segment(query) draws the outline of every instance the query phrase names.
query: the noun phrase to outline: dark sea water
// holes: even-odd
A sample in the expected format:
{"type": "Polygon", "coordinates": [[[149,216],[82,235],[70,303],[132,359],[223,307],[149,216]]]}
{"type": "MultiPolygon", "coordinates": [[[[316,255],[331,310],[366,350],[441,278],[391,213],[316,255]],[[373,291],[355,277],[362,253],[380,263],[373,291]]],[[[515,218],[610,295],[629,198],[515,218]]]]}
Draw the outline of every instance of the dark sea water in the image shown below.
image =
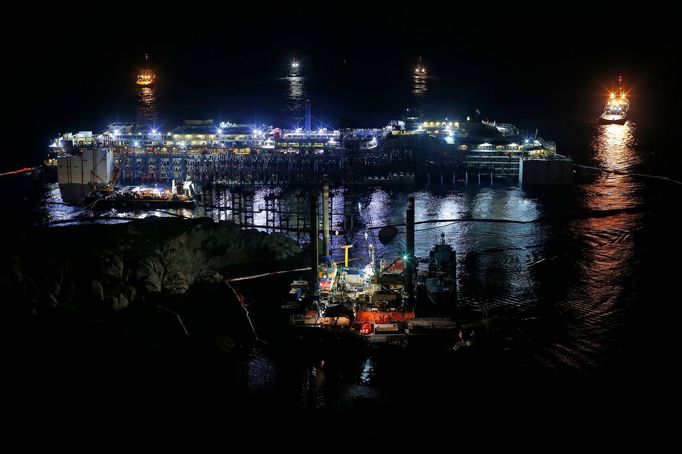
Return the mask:
{"type": "MultiPolygon", "coordinates": [[[[426,79],[412,79],[408,61],[393,67],[341,58],[324,62],[300,55],[301,72],[291,75],[284,58],[276,70],[231,78],[224,84],[216,73],[199,87],[186,71],[159,70],[159,86],[142,93],[129,86],[84,86],[78,100],[68,104],[64,98],[47,115],[51,132],[104,128],[107,122],[140,118],[164,126],[189,117],[296,125],[302,118],[302,101],[312,98],[314,125],[378,127],[399,116],[406,106],[420,105],[424,111],[460,119],[478,107],[487,118],[516,123],[558,143],[558,152],[572,156],[576,162],[622,173],[599,173],[577,177],[573,187],[528,189],[486,181],[401,191],[372,188],[360,190],[334,188],[334,213],[358,209],[365,226],[403,222],[407,197],[416,197],[416,220],[466,218],[508,219],[525,223],[457,222],[417,226],[416,255],[424,257],[442,232],[458,253],[458,304],[506,321],[496,347],[475,358],[449,351],[441,346],[405,351],[355,349],[339,343],[291,343],[285,335],[286,315],[276,310],[289,278],[273,280],[264,293],[262,283],[244,283],[240,289],[252,301],[255,329],[268,344],[255,343],[237,362],[237,377],[232,377],[245,400],[263,408],[273,404],[327,414],[373,415],[384,419],[406,405],[415,411],[432,406],[454,409],[459,401],[470,405],[478,396],[516,398],[543,393],[644,400],[670,397],[679,382],[674,363],[679,354],[677,336],[681,241],[678,218],[682,185],[626,173],[633,172],[679,178],[681,161],[655,76],[637,78],[633,87],[631,119],[624,125],[596,125],[602,102],[603,87],[590,78],[555,86],[556,80],[499,80],[488,74],[492,90],[467,88],[467,76],[434,62],[426,79]]],[[[60,202],[59,188],[51,184],[34,193],[26,177],[1,182],[11,196],[10,222],[39,219],[50,223],[88,214],[77,208],[47,202],[60,202]]],[[[376,241],[376,230],[361,230],[354,234],[333,236],[334,258],[340,258],[339,244],[353,244],[353,257],[367,258],[367,244],[378,244],[378,256],[389,260],[403,252],[404,232],[389,246],[376,241]]],[[[26,149],[26,157],[41,155],[42,149],[26,149]]],[[[283,196],[291,205],[294,196],[283,189],[283,196]]],[[[266,192],[256,193],[257,207],[266,192]]],[[[266,223],[256,215],[256,224],[266,223]]]]}

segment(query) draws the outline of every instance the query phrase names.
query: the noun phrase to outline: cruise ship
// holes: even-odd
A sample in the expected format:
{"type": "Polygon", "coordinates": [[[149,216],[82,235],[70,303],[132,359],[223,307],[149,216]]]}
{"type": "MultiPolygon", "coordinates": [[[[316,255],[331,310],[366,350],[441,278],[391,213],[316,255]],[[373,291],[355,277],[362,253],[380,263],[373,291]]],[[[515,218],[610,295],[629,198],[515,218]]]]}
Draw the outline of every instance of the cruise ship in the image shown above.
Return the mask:
{"type": "Polygon", "coordinates": [[[115,122],[99,132],[85,131],[63,134],[55,138],[50,146],[49,163],[58,166],[59,182],[81,184],[101,182],[92,176],[90,170],[94,169],[103,181],[111,181],[114,169],[119,169],[121,182],[127,184],[154,182],[169,183],[172,179],[191,180],[200,185],[208,183],[235,184],[310,183],[325,174],[345,184],[375,184],[387,175],[410,175],[410,181],[431,184],[469,183],[486,184],[495,180],[520,180],[524,161],[569,161],[557,154],[556,145],[533,133],[525,132],[508,123],[485,121],[439,119],[426,121],[413,111],[402,120],[393,121],[384,127],[335,129],[323,127],[311,128],[311,121],[306,120],[307,127],[282,128],[270,125],[208,120],[185,120],[180,125],[161,128],[137,122],[115,122]],[[94,168],[93,164],[104,163],[103,157],[107,157],[106,166],[94,168]]]}

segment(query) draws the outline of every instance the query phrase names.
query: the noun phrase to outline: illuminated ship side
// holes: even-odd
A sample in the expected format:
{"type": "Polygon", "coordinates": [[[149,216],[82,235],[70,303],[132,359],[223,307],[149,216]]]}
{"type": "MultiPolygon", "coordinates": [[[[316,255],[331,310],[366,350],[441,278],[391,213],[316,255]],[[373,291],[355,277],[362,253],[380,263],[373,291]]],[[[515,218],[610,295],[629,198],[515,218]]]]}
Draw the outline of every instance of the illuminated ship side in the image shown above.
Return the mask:
{"type": "Polygon", "coordinates": [[[610,92],[609,96],[606,103],[603,114],[599,117],[599,122],[605,124],[623,124],[626,122],[630,104],[629,100],[626,95],[626,93],[622,86],[622,77],[619,77],[619,87],[618,91],[610,92]]]}
{"type": "MultiPolygon", "coordinates": [[[[156,76],[154,72],[146,66],[137,76],[136,84],[139,86],[149,86],[155,83],[156,76]]],[[[145,65],[148,61],[148,54],[145,54],[145,65]]]]}

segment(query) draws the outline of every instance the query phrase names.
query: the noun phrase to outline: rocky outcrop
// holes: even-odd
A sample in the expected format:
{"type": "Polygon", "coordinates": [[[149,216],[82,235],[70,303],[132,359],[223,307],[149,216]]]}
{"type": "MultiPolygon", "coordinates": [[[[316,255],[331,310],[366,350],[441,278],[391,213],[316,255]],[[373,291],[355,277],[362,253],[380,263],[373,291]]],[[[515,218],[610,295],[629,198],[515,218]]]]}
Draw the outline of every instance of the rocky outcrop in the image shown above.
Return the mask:
{"type": "Polygon", "coordinates": [[[0,291],[6,294],[15,294],[35,305],[45,304],[50,307],[69,305],[76,307],[86,305],[117,311],[125,309],[141,298],[148,298],[157,295],[183,295],[196,283],[219,282],[226,273],[241,274],[253,271],[273,270],[297,262],[301,256],[301,249],[294,240],[284,235],[241,230],[238,226],[228,223],[216,223],[207,219],[188,220],[184,219],[148,218],[124,224],[63,227],[29,232],[20,244],[15,244],[10,253],[4,255],[0,263],[0,291]]]}

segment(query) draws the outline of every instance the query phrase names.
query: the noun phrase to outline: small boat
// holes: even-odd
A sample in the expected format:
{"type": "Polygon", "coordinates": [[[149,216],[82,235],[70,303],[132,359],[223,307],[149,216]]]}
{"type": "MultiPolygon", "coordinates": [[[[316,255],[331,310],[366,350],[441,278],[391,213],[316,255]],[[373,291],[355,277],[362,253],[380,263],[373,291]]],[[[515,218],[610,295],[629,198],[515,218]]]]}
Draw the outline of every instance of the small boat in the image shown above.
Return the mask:
{"type": "Polygon", "coordinates": [[[419,78],[426,77],[427,75],[427,70],[425,66],[422,63],[421,57],[420,56],[417,64],[414,69],[414,73],[415,77],[419,78]]]}
{"type": "Polygon", "coordinates": [[[281,305],[281,308],[286,310],[295,309],[301,306],[301,302],[303,301],[304,295],[302,288],[299,287],[297,288],[292,287],[288,295],[285,303],[281,305]]]}
{"type": "Polygon", "coordinates": [[[285,302],[281,306],[282,309],[287,310],[296,309],[300,307],[306,296],[306,290],[308,286],[308,282],[304,280],[294,280],[290,285],[290,289],[285,302]]]}
{"type": "MultiPolygon", "coordinates": [[[[137,75],[136,85],[141,86],[149,86],[155,83],[156,76],[154,72],[147,66],[137,75]]],[[[147,65],[148,60],[148,54],[145,54],[145,65],[147,65]]]]}
{"type": "Polygon", "coordinates": [[[604,124],[623,124],[626,122],[629,109],[630,103],[625,91],[622,86],[622,76],[619,77],[619,90],[610,92],[603,113],[599,118],[599,123],[604,124]]]}

